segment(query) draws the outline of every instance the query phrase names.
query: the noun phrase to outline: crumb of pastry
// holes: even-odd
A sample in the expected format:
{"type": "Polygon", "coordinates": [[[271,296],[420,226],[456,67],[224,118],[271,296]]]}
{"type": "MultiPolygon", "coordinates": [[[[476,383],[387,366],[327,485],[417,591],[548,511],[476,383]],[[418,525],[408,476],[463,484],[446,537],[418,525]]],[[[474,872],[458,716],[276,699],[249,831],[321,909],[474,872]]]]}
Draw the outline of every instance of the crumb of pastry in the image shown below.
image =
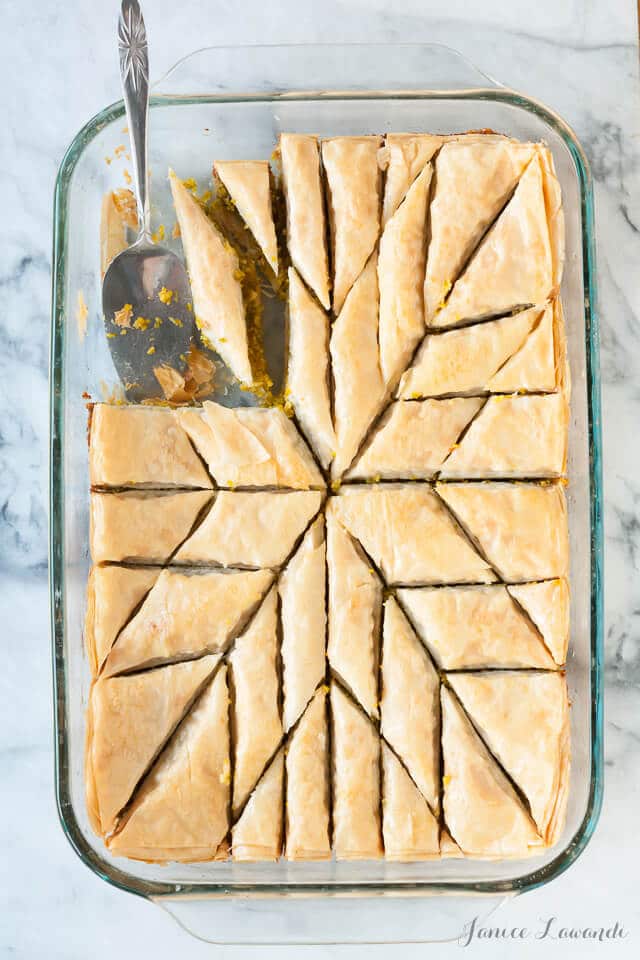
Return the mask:
{"type": "Polygon", "coordinates": [[[169,320],[174,326],[179,327],[183,327],[183,322],[180,318],[169,316],[169,320]]]}
{"type": "Polygon", "coordinates": [[[156,350],[155,346],[151,345],[146,352],[148,356],[149,355],[153,355],[156,351],[156,350]]]}
{"type": "Polygon", "coordinates": [[[152,235],[152,240],[157,243],[162,241],[165,237],[165,228],[163,224],[160,224],[157,229],[152,235]]]}
{"type": "Polygon", "coordinates": [[[126,148],[122,143],[115,148],[114,153],[115,156],[118,157],[122,156],[122,154],[124,154],[126,148]]]}
{"type": "Polygon", "coordinates": [[[339,491],[341,487],[341,480],[339,479],[334,479],[333,481],[332,479],[330,486],[331,486],[331,490],[335,493],[339,491]]]}
{"type": "Polygon", "coordinates": [[[134,322],[133,325],[134,328],[141,331],[147,330],[151,324],[151,320],[142,316],[138,316],[134,322]]]}
{"type": "Polygon", "coordinates": [[[451,775],[446,775],[442,777],[443,781],[443,784],[446,786],[450,783],[452,779],[451,775]]]}
{"type": "Polygon", "coordinates": [[[131,324],[131,320],[133,313],[133,306],[129,303],[125,303],[120,310],[116,311],[114,315],[113,322],[116,326],[123,328],[128,328],[131,324]]]}
{"type": "Polygon", "coordinates": [[[160,290],[158,294],[158,299],[166,305],[169,305],[176,296],[175,291],[174,291],[163,286],[160,290]]]}
{"type": "Polygon", "coordinates": [[[154,321],[154,329],[155,329],[159,328],[162,324],[164,320],[160,317],[155,316],[154,321]]]}
{"type": "Polygon", "coordinates": [[[153,370],[167,401],[176,405],[189,404],[196,400],[205,398],[213,393],[214,387],[215,363],[193,344],[184,359],[187,365],[184,375],[168,365],[160,365],[153,370]]]}
{"type": "Polygon", "coordinates": [[[119,383],[112,385],[107,384],[105,380],[101,380],[99,386],[100,394],[103,402],[118,405],[123,405],[127,403],[123,386],[119,383]]]}
{"type": "Polygon", "coordinates": [[[182,179],[182,183],[185,188],[193,192],[197,190],[197,181],[193,178],[182,179]]]}
{"type": "Polygon", "coordinates": [[[123,328],[121,329],[120,330],[120,335],[123,336],[127,334],[128,330],[128,328],[123,328]]]}
{"type": "Polygon", "coordinates": [[[124,188],[108,192],[103,196],[100,229],[100,247],[101,271],[103,275],[112,260],[128,246],[127,231],[137,229],[138,222],[136,201],[132,191],[124,188]]]}
{"type": "Polygon", "coordinates": [[[88,309],[83,292],[80,288],[77,295],[76,320],[79,337],[82,339],[86,335],[87,327],[88,309]]]}
{"type": "Polygon", "coordinates": [[[123,176],[126,183],[129,185],[132,183],[132,179],[131,175],[128,170],[128,169],[125,168],[123,172],[123,176]]]}

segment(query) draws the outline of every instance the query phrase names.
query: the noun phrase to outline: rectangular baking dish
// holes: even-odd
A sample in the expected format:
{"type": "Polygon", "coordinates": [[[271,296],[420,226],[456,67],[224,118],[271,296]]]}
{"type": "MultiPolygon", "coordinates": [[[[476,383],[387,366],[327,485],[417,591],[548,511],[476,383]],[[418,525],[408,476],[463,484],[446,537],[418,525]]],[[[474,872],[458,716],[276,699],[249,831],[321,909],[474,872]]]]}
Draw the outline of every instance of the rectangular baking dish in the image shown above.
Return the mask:
{"type": "Polygon", "coordinates": [[[122,101],[105,109],[78,133],[62,161],[55,189],[51,362],[50,571],[56,741],[56,792],[62,826],[77,853],[96,873],[125,890],[151,897],[338,895],[514,894],[553,879],[576,859],[595,829],[602,798],[602,561],[600,395],[591,178],[582,148],[566,123],[540,104],[497,85],[452,50],[436,45],[295,46],[204,49],[179,62],[155,88],[150,117],[150,156],[154,226],[163,222],[169,236],[174,219],[166,176],[168,166],[207,185],[213,158],[256,159],[269,157],[282,130],[327,135],[397,131],[447,132],[489,128],[521,139],[544,140],[552,150],[564,197],[567,257],[562,290],[567,325],[572,385],[568,496],[571,547],[572,633],[567,671],[572,703],[572,768],[567,824],[560,844],[542,856],[524,861],[488,862],[456,860],[407,864],[380,862],[166,865],[150,865],[114,859],[90,830],[84,804],[83,751],[89,675],[82,638],[88,556],[88,489],[85,393],[98,400],[117,383],[100,318],[99,218],[103,192],[123,186],[127,159],[116,147],[127,142],[122,101]],[[80,290],[89,306],[88,333],[80,337],[74,315],[80,290]]]}

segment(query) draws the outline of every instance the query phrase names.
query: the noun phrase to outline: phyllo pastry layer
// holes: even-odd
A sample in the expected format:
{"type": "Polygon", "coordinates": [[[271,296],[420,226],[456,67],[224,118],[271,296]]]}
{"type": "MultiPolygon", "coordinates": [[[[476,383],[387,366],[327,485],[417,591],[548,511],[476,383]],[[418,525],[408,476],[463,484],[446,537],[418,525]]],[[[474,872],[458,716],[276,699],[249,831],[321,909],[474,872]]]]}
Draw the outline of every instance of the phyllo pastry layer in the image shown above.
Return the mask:
{"type": "Polygon", "coordinates": [[[272,211],[269,165],[267,161],[216,161],[214,166],[215,173],[226,189],[233,203],[257,242],[274,273],[278,273],[278,254],[276,234],[272,211]]]}
{"type": "Polygon", "coordinates": [[[328,688],[320,687],[313,697],[290,738],[286,758],[286,845],[285,854],[288,860],[323,860],[331,857],[329,829],[329,768],[326,693],[328,688]]]}

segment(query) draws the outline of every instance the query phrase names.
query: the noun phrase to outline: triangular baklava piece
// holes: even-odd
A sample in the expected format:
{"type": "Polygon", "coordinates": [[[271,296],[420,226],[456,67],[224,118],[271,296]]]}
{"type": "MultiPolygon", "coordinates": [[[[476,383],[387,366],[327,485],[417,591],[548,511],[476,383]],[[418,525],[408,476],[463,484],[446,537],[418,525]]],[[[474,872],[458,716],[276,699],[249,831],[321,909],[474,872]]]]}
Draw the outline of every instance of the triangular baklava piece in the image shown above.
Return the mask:
{"type": "Polygon", "coordinates": [[[325,652],[327,618],[325,604],[326,582],[324,521],[320,516],[308,530],[300,546],[283,572],[279,582],[282,632],[281,654],[283,681],[283,723],[286,732],[298,720],[325,674],[326,663],[325,652]]]}
{"type": "Polygon", "coordinates": [[[320,173],[320,163],[318,143],[315,137],[298,134],[282,134],[280,138],[280,153],[282,166],[283,184],[287,210],[287,241],[292,264],[317,297],[324,308],[329,310],[330,302],[323,189],[320,173]]]}
{"type": "Polygon", "coordinates": [[[106,566],[91,568],[87,589],[87,608],[85,622],[85,642],[92,669],[94,675],[99,672],[115,641],[118,634],[152,587],[159,575],[159,570],[140,567],[128,567],[106,566]]]}
{"type": "Polygon", "coordinates": [[[377,733],[369,719],[334,682],[331,689],[333,776],[333,842],[336,858],[340,860],[373,859],[383,855],[380,816],[380,741],[377,733]]]}
{"type": "Polygon", "coordinates": [[[245,407],[229,408],[207,400],[201,411],[191,410],[176,411],[182,425],[207,464],[217,484],[224,487],[287,487],[301,489],[325,485],[322,476],[309,450],[290,419],[278,408],[245,407]]]}
{"type": "Polygon", "coordinates": [[[240,632],[260,603],[273,578],[270,570],[238,571],[226,574],[219,571],[202,571],[183,573],[176,568],[162,571],[140,609],[120,634],[105,662],[104,672],[107,676],[137,668],[145,668],[164,662],[224,651],[232,639],[240,632]]]}
{"type": "Polygon", "coordinates": [[[443,799],[445,820],[453,838],[465,855],[488,859],[527,856],[538,851],[543,844],[529,815],[511,784],[485,746],[455,697],[447,688],[442,687],[442,713],[443,727],[442,742],[444,769],[444,795],[443,799]]]}
{"type": "Polygon", "coordinates": [[[101,403],[94,406],[91,417],[90,452],[90,481],[92,485],[109,487],[142,486],[212,488],[212,482],[194,450],[188,437],[177,422],[171,409],[141,405],[121,406],[101,403]]]}
{"type": "Polygon", "coordinates": [[[566,469],[569,411],[566,399],[562,391],[554,394],[522,396],[490,396],[459,442],[443,463],[439,476],[444,479],[503,478],[550,478],[563,476],[566,469]]]}
{"type": "Polygon", "coordinates": [[[329,388],[329,320],[326,313],[315,301],[294,269],[289,268],[289,336],[287,366],[287,393],[297,418],[323,466],[327,467],[335,453],[335,436],[332,421],[329,388]]]}
{"type": "Polygon", "coordinates": [[[461,703],[487,745],[526,797],[539,832],[548,846],[555,843],[563,826],[569,775],[569,709],[565,677],[560,673],[533,673],[502,672],[450,675],[449,680],[461,703]]]}
{"type": "Polygon", "coordinates": [[[273,861],[278,859],[282,851],[284,780],[284,751],[281,747],[260,778],[232,831],[232,856],[235,861],[273,861]]]}
{"type": "Polygon", "coordinates": [[[126,561],[145,561],[149,563],[165,563],[189,534],[201,513],[213,497],[210,491],[164,493],[128,491],[121,493],[91,493],[90,532],[91,555],[94,563],[126,561]]]}
{"type": "Polygon", "coordinates": [[[290,739],[286,757],[286,841],[285,854],[288,860],[321,860],[331,858],[331,849],[329,835],[329,806],[328,745],[326,699],[326,688],[322,687],[317,690],[290,739]]]}
{"type": "Polygon", "coordinates": [[[196,322],[202,334],[218,353],[238,379],[248,385],[253,381],[248,345],[245,312],[241,285],[238,278],[239,264],[237,255],[178,177],[170,170],[170,182],[190,279],[196,322]]]}
{"type": "Polygon", "coordinates": [[[426,134],[386,134],[384,145],[379,151],[379,165],[386,171],[382,215],[382,224],[383,228],[404,199],[411,185],[440,147],[445,138],[441,136],[426,134]]]}
{"type": "Polygon", "coordinates": [[[435,858],[439,852],[439,828],[438,821],[418,788],[400,762],[384,742],[382,748],[383,776],[383,831],[385,856],[388,860],[407,861],[435,858]]]}
{"type": "Polygon", "coordinates": [[[513,191],[525,168],[534,154],[535,148],[532,144],[519,143],[500,136],[465,137],[444,144],[435,161],[436,175],[436,187],[430,210],[430,240],[424,292],[426,320],[428,324],[442,304],[468,258],[513,191]]]}
{"type": "Polygon", "coordinates": [[[389,583],[408,584],[422,584],[476,582],[492,582],[497,578],[491,567],[474,548],[428,484],[412,483],[363,486],[344,486],[338,495],[331,499],[328,509],[361,543],[389,583]]]}
{"type": "Polygon", "coordinates": [[[372,256],[350,291],[343,307],[332,328],[330,346],[334,386],[334,414],[336,438],[336,454],[331,466],[332,476],[338,478],[348,468],[356,454],[363,439],[385,396],[385,388],[379,364],[378,335],[378,283],[375,256],[372,256]]]}
{"type": "Polygon", "coordinates": [[[549,482],[537,483],[470,482],[466,483],[438,483],[438,492],[472,540],[478,544],[483,554],[505,582],[521,582],[562,577],[568,574],[569,554],[567,508],[562,484],[549,482]]]}
{"type": "Polygon", "coordinates": [[[427,207],[432,171],[431,165],[427,164],[409,189],[404,199],[385,227],[380,242],[378,269],[380,300],[378,336],[379,340],[381,372],[386,385],[394,385],[405,368],[424,332],[423,277],[426,252],[426,229],[427,207]]]}
{"type": "Polygon", "coordinates": [[[138,792],[122,826],[109,842],[110,851],[117,855],[149,861],[199,861],[213,859],[228,829],[229,781],[229,739],[226,667],[222,666],[211,683],[188,714],[138,792]]]}
{"type": "Polygon", "coordinates": [[[333,309],[335,314],[339,313],[349,291],[375,248],[380,230],[380,189],[381,177],[377,155],[382,139],[377,136],[352,136],[325,140],[322,144],[322,160],[328,184],[334,278],[333,285],[333,309]]]}
{"type": "Polygon", "coordinates": [[[267,161],[215,161],[214,166],[215,173],[225,187],[239,214],[253,235],[274,273],[278,273],[278,254],[276,234],[272,211],[269,165],[267,161]]]}
{"type": "Polygon", "coordinates": [[[92,687],[88,711],[87,772],[88,804],[92,821],[100,833],[109,834],[114,828],[118,815],[129,801],[136,786],[164,745],[221,658],[217,655],[146,671],[128,676],[98,679],[92,687]]]}
{"type": "Polygon", "coordinates": [[[566,579],[556,579],[547,581],[521,584],[509,587],[509,592],[527,614],[540,632],[546,645],[556,664],[563,665],[566,659],[569,637],[570,603],[569,587],[566,579]]]}
{"type": "MultiPolygon", "coordinates": [[[[413,365],[401,378],[398,396],[403,399],[413,399],[451,395],[491,393],[493,380],[503,366],[526,343],[543,312],[543,308],[535,307],[497,320],[473,324],[462,328],[440,333],[427,334],[420,347],[413,365]]],[[[553,365],[550,369],[544,368],[539,381],[535,371],[523,372],[522,389],[539,390],[547,389],[550,382],[555,389],[555,375],[553,365]]],[[[553,348],[551,358],[553,364],[553,348]]]]}
{"type": "Polygon", "coordinates": [[[188,538],[174,556],[177,564],[211,564],[252,569],[265,567],[276,568],[284,563],[308,524],[321,506],[323,494],[319,491],[272,491],[239,492],[223,491],[218,493],[213,506],[196,531],[188,538]]]}
{"type": "Polygon", "coordinates": [[[281,740],[283,732],[279,706],[280,689],[277,663],[278,655],[278,634],[277,593],[274,586],[268,594],[246,631],[237,641],[229,657],[231,686],[233,693],[235,743],[235,754],[232,807],[235,815],[242,807],[281,740]]]}
{"type": "Polygon", "coordinates": [[[385,602],[383,635],[381,717],[381,733],[404,763],[418,788],[433,810],[437,810],[439,803],[440,706],[439,701],[439,677],[424,647],[415,634],[395,599],[391,597],[385,602]]]}
{"type": "Polygon", "coordinates": [[[559,243],[557,225],[551,218],[558,216],[558,210],[548,210],[547,195],[554,188],[546,182],[555,176],[545,163],[539,148],[521,177],[512,198],[478,247],[467,268],[456,282],[446,303],[432,318],[431,323],[438,327],[454,326],[464,321],[504,314],[524,306],[542,303],[557,292],[560,281],[563,253],[559,243]]]}
{"type": "Polygon", "coordinates": [[[514,602],[505,586],[496,584],[487,586],[464,586],[429,588],[409,588],[398,590],[398,596],[414,626],[439,667],[449,670],[489,668],[536,668],[553,669],[555,664],[537,630],[514,602]]]}
{"type": "Polygon", "coordinates": [[[365,479],[372,478],[388,480],[432,479],[446,461],[462,432],[481,408],[484,402],[482,398],[453,398],[444,400],[398,401],[392,403],[377,425],[371,439],[347,475],[349,479],[365,479]]]}
{"type": "Polygon", "coordinates": [[[330,513],[327,518],[327,558],[329,579],[328,634],[327,654],[331,668],[348,687],[366,712],[372,716],[378,716],[378,694],[377,675],[382,603],[382,584],[366,558],[334,514],[330,513]]]}

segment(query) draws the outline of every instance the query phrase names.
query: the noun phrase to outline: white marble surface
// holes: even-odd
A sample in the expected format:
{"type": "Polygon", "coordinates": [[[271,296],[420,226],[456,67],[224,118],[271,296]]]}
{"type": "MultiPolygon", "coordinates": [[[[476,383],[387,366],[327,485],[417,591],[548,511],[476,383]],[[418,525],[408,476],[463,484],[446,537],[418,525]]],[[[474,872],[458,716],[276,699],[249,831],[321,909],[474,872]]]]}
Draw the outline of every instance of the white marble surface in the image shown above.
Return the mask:
{"type": "MultiPolygon", "coordinates": [[[[640,847],[638,812],[640,801],[640,447],[640,128],[636,0],[483,0],[401,0],[292,0],[228,2],[217,0],[146,0],[146,15],[156,76],[182,54],[208,43],[321,40],[441,40],[459,48],[489,73],[555,107],[573,125],[589,153],[596,182],[603,377],[606,519],[606,783],[604,811],[595,837],[576,865],[553,884],[504,907],[500,923],[537,928],[541,917],[555,915],[571,926],[623,924],[630,936],[609,945],[526,940],[519,944],[475,944],[470,950],[492,956],[639,955],[640,915],[636,876],[640,847]]],[[[114,43],[116,2],[3,0],[1,186],[4,229],[0,270],[0,603],[4,625],[4,667],[0,675],[0,777],[0,953],[25,958],[192,957],[210,956],[215,948],[193,941],[154,906],[115,890],[91,874],[76,858],[59,828],[53,797],[50,666],[46,558],[47,373],[50,287],[51,201],[54,176],[64,149],[84,121],[119,95],[114,43]]],[[[306,957],[389,956],[393,947],[307,948],[306,957]]],[[[407,958],[426,956],[428,947],[410,946],[397,951],[407,958]]],[[[430,951],[438,956],[457,950],[453,946],[430,951]]],[[[281,949],[264,949],[264,957],[280,956],[281,949]]]]}

